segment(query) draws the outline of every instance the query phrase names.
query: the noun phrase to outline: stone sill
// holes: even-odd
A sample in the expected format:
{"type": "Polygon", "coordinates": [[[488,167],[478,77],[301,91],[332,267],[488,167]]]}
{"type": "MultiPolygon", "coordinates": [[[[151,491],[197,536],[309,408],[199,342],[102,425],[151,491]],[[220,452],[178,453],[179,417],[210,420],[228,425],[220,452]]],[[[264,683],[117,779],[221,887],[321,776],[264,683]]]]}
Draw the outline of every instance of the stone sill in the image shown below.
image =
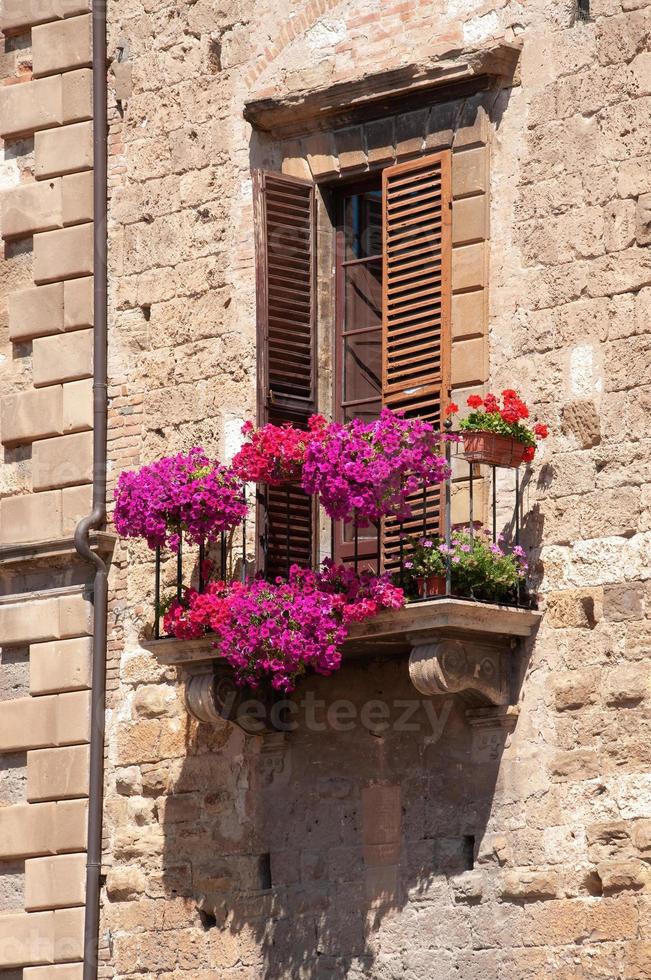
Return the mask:
{"type": "MultiPolygon", "coordinates": [[[[74,538],[67,538],[45,539],[39,541],[0,546],[0,568],[2,568],[60,558],[79,557],[74,544],[74,538]]],[[[90,532],[90,543],[92,550],[101,555],[111,555],[117,539],[115,535],[105,532],[90,532]]]]}
{"type": "Polygon", "coordinates": [[[337,125],[350,124],[361,119],[386,114],[399,103],[411,98],[420,97],[429,90],[481,80],[485,87],[497,80],[504,85],[516,84],[521,45],[501,41],[481,46],[462,48],[441,47],[426,61],[363,75],[319,89],[298,90],[280,95],[261,96],[246,102],[243,115],[254,127],[278,137],[292,136],[337,125]]]}
{"type": "MultiPolygon", "coordinates": [[[[407,605],[403,609],[385,611],[362,623],[354,623],[349,630],[349,636],[344,646],[344,659],[386,653],[408,653],[417,639],[419,645],[442,635],[454,638],[479,639],[499,641],[506,637],[525,638],[531,636],[543,614],[534,610],[449,598],[441,598],[407,605]]],[[[191,665],[220,660],[219,650],[214,648],[210,639],[182,640],[175,638],[142,641],[141,645],[153,654],[160,663],[175,666],[191,665]]]]}

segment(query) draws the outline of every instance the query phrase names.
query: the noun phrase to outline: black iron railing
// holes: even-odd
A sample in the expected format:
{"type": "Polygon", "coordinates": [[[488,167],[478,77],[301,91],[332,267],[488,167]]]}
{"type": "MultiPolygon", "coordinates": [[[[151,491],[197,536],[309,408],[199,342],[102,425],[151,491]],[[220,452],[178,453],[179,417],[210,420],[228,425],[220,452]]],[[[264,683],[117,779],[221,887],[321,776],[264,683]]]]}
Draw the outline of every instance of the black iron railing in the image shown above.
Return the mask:
{"type": "MultiPolygon", "coordinates": [[[[355,570],[387,571],[393,574],[397,583],[404,587],[408,580],[404,563],[409,558],[410,537],[436,538],[451,548],[454,528],[464,528],[472,539],[476,533],[478,524],[488,528],[494,545],[500,542],[507,548],[520,545],[523,522],[521,470],[466,461],[456,442],[446,442],[446,457],[452,470],[452,476],[439,486],[424,486],[411,497],[412,517],[402,522],[385,520],[375,531],[375,540],[360,536],[360,527],[353,525],[352,551],[340,560],[353,564],[355,570]],[[476,492],[477,482],[488,472],[490,480],[490,503],[486,511],[477,507],[476,492]],[[453,523],[453,496],[466,484],[468,496],[467,514],[453,523]],[[498,471],[512,474],[512,489],[498,488],[498,471]]],[[[303,545],[297,547],[292,531],[292,515],[300,489],[292,485],[274,489],[275,506],[285,517],[281,538],[276,537],[272,555],[269,546],[269,491],[263,487],[244,495],[248,516],[235,531],[221,534],[217,541],[190,548],[181,540],[176,554],[157,548],[155,556],[154,617],[156,639],[161,636],[161,619],[171,597],[182,599],[185,588],[190,586],[202,592],[209,578],[219,577],[221,581],[246,580],[256,576],[273,579],[279,574],[287,576],[293,564],[310,565],[311,560],[301,560],[303,545]],[[254,539],[252,518],[257,509],[257,534],[254,539]]],[[[422,596],[409,596],[412,603],[454,596],[451,560],[447,558],[445,595],[428,595],[426,581],[422,596]]],[[[519,585],[506,604],[531,608],[532,600],[525,587],[519,585]]],[[[471,593],[464,597],[486,602],[471,593]]]]}

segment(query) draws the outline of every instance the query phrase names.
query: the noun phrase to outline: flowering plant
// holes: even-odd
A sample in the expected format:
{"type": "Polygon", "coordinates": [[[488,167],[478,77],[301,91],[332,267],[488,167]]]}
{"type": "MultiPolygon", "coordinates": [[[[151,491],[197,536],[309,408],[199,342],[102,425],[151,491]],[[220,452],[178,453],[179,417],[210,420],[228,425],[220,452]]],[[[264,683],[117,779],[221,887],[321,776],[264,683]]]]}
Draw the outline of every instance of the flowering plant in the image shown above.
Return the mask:
{"type": "MultiPolygon", "coordinates": [[[[529,418],[529,409],[513,389],[504,389],[500,399],[490,392],[484,399],[477,395],[470,395],[466,403],[472,410],[459,424],[460,429],[466,431],[484,431],[511,438],[525,446],[524,461],[529,462],[534,458],[536,447],[536,439],[545,439],[548,435],[548,427],[540,422],[530,428],[524,421],[529,418]]],[[[459,411],[458,405],[451,403],[446,410],[449,415],[459,411]]]]}
{"type": "Polygon", "coordinates": [[[310,668],[321,674],[330,674],[341,665],[341,647],[347,635],[347,624],[373,615],[382,608],[400,608],[404,603],[404,595],[386,576],[376,577],[363,573],[358,576],[350,570],[327,561],[321,573],[292,566],[288,581],[278,579],[271,584],[259,579],[246,583],[212,582],[203,594],[188,588],[181,603],[175,599],[170,605],[164,621],[165,631],[183,639],[197,638],[211,631],[216,634],[221,654],[234,670],[237,683],[255,688],[267,677],[276,690],[291,691],[300,675],[310,668]]]}
{"type": "Polygon", "coordinates": [[[453,530],[449,546],[438,538],[423,538],[418,540],[404,565],[408,580],[431,574],[445,574],[449,560],[451,571],[453,593],[459,595],[466,595],[485,600],[500,600],[508,597],[526,577],[528,566],[524,550],[518,544],[509,551],[505,550],[501,539],[494,543],[489,532],[480,526],[471,534],[466,527],[453,530]]]}
{"type": "Polygon", "coordinates": [[[326,423],[322,416],[315,415],[308,420],[308,431],[298,429],[288,422],[280,426],[269,423],[257,431],[249,420],[243,426],[242,433],[248,440],[233,459],[232,464],[234,470],[240,478],[246,482],[266,483],[271,485],[300,480],[307,446],[311,439],[318,438],[326,423]]]}
{"type": "Polygon", "coordinates": [[[246,513],[242,484],[233,471],[209,459],[201,448],[195,447],[187,453],[165,458],[144,466],[136,472],[121,472],[115,492],[116,503],[114,521],[117,531],[125,537],[143,537],[151,549],[168,544],[174,551],[178,550],[181,532],[185,532],[190,543],[214,540],[222,531],[228,531],[240,524],[246,513]]]}
{"type": "Polygon", "coordinates": [[[447,437],[436,432],[431,424],[417,419],[408,419],[385,408],[378,419],[368,424],[356,419],[345,425],[332,423],[321,433],[321,437],[308,444],[303,472],[303,489],[308,493],[317,495],[328,516],[335,520],[349,521],[354,519],[359,527],[364,527],[392,514],[402,521],[411,515],[408,497],[424,483],[431,484],[443,482],[450,473],[445,460],[440,454],[440,443],[447,437]]]}

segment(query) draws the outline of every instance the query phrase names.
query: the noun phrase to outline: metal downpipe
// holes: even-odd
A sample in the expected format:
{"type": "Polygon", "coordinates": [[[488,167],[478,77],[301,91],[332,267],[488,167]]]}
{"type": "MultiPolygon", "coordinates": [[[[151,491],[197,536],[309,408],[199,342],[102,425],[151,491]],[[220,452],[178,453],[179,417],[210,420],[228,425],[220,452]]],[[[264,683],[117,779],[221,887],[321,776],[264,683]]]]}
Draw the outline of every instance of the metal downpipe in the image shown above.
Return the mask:
{"type": "Polygon", "coordinates": [[[92,674],[90,751],[88,831],[85,909],[83,980],[96,980],[98,971],[100,873],[102,850],[107,623],[108,603],[108,565],[91,549],[90,532],[104,527],[106,521],[107,451],[107,200],[107,73],[106,0],[92,0],[93,72],[94,254],[93,480],[92,512],[76,526],[74,538],[77,553],[94,565],[92,674]]]}

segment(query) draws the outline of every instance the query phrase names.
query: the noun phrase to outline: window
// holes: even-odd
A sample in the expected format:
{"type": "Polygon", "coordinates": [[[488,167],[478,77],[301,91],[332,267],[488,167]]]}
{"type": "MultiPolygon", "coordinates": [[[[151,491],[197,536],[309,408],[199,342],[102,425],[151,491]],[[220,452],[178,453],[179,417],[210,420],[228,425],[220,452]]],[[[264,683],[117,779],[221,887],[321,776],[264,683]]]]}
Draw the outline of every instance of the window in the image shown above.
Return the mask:
{"type": "MultiPolygon", "coordinates": [[[[335,373],[333,397],[334,413],[341,421],[376,418],[384,405],[441,425],[450,383],[451,230],[451,154],[447,151],[386,168],[363,182],[332,188],[336,237],[335,282],[333,286],[335,373]]],[[[314,188],[307,182],[265,173],[258,178],[258,293],[261,421],[304,423],[316,407],[315,251],[316,246],[314,188]]],[[[274,568],[282,571],[283,557],[308,563],[314,538],[314,514],[298,487],[271,492],[265,504],[266,526],[263,546],[274,568]]],[[[389,520],[380,528],[359,533],[356,556],[375,562],[379,553],[386,568],[395,563],[399,547],[399,529],[389,520]]],[[[436,487],[418,496],[408,533],[417,531],[426,519],[429,532],[441,519],[440,495],[436,487]]],[[[356,549],[352,527],[334,528],[334,552],[339,559],[352,561],[356,549]]],[[[333,324],[321,324],[330,333],[333,324]]]]}

